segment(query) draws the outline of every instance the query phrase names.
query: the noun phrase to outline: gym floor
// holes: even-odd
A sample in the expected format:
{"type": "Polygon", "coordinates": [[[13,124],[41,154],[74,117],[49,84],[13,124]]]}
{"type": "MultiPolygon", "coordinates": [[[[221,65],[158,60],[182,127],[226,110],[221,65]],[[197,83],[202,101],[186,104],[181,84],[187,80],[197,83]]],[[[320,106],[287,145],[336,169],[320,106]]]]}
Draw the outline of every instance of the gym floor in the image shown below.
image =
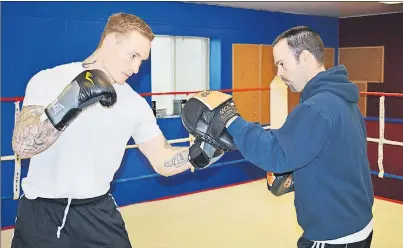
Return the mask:
{"type": "MultiPolygon", "coordinates": [[[[292,193],[279,197],[272,196],[267,190],[265,180],[259,180],[238,185],[202,192],[184,196],[163,200],[132,205],[120,208],[122,214],[134,248],[274,248],[289,248],[296,247],[296,243],[302,232],[296,221],[295,211],[293,203],[294,197],[292,193]]],[[[371,248],[403,248],[402,232],[403,220],[403,204],[376,199],[373,210],[374,214],[374,235],[371,248]]],[[[1,248],[10,247],[12,230],[1,231],[1,248]]]]}

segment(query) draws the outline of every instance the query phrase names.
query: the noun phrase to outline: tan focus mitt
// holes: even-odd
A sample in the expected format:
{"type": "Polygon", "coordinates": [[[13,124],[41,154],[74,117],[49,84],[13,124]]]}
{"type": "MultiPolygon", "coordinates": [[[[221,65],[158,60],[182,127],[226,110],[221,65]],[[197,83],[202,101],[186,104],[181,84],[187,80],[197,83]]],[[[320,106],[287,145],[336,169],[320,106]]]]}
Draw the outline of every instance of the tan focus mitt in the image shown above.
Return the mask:
{"type": "Polygon", "coordinates": [[[228,121],[235,116],[239,115],[232,100],[232,96],[218,91],[202,91],[190,97],[183,107],[181,114],[183,124],[187,131],[198,139],[202,140],[216,148],[225,151],[232,150],[236,150],[236,148],[232,138],[226,130],[225,126],[228,121]]]}

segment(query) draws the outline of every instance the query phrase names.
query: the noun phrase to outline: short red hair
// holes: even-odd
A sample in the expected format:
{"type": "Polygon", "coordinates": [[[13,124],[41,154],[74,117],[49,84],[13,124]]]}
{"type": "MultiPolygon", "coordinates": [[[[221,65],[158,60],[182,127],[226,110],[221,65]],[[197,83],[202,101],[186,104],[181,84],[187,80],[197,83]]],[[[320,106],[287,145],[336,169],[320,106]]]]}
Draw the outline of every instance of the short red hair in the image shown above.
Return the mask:
{"type": "Polygon", "coordinates": [[[148,24],[140,18],[136,16],[131,14],[121,13],[117,13],[110,16],[105,27],[98,47],[102,46],[102,43],[106,36],[112,33],[115,33],[119,35],[124,35],[132,31],[136,31],[151,41],[155,38],[155,36],[152,31],[148,24]]]}

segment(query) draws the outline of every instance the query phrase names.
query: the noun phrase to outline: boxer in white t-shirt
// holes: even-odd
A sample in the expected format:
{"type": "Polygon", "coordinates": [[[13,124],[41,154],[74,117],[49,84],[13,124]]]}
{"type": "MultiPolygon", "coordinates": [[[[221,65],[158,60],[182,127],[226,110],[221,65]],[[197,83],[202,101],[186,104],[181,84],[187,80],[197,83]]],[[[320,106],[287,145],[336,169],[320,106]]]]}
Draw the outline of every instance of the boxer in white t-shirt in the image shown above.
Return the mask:
{"type": "Polygon", "coordinates": [[[142,20],[134,15],[120,13],[110,16],[98,47],[92,55],[82,62],[75,62],[40,71],[28,82],[24,102],[13,133],[13,150],[22,158],[31,158],[27,177],[22,180],[23,195],[19,203],[12,248],[39,247],[43,248],[84,247],[107,247],[126,248],[131,247],[124,222],[110,193],[110,184],[121,163],[129,139],[133,137],[140,151],[145,155],[156,172],[164,176],[171,176],[193,168],[204,168],[216,161],[223,155],[223,151],[215,149],[198,140],[190,147],[173,147],[169,145],[157,124],[156,119],[148,103],[125,82],[128,78],[139,71],[142,61],[148,59],[154,34],[148,25],[142,20]]]}

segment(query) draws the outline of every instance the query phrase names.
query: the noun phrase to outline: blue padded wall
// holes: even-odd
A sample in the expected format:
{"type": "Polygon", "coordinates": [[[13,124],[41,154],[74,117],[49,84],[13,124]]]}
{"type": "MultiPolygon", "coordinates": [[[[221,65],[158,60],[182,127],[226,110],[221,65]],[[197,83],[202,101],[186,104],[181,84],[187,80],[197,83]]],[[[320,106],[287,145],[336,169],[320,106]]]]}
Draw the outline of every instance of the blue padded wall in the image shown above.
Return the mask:
{"type": "MultiPolygon", "coordinates": [[[[307,25],[319,32],[322,37],[326,47],[338,48],[338,20],[334,18],[317,17],[212,6],[192,3],[172,2],[1,2],[2,37],[1,66],[1,97],[23,96],[27,82],[37,71],[64,63],[84,60],[96,47],[109,14],[120,12],[125,12],[137,15],[146,21],[157,35],[201,36],[211,38],[211,61],[210,85],[212,89],[227,89],[232,87],[232,43],[270,44],[277,35],[287,29],[297,25],[307,25]]],[[[125,205],[212,188],[264,177],[266,173],[247,162],[232,163],[225,165],[220,164],[194,174],[189,172],[168,178],[157,176],[143,155],[137,149],[129,149],[126,153],[112,185],[112,191],[119,205],[125,205]]],[[[13,161],[1,162],[2,228],[14,225],[17,207],[17,201],[12,200],[13,161]]],[[[14,122],[14,103],[2,102],[1,156],[12,155],[11,139],[14,122]]],[[[148,60],[142,66],[139,74],[131,78],[128,83],[139,93],[151,91],[151,64],[148,60]]],[[[188,135],[178,118],[158,119],[162,130],[168,139],[182,138],[188,135]]],[[[239,153],[233,152],[225,155],[221,162],[243,159],[239,153]]],[[[29,166],[29,160],[23,160],[23,177],[29,166]]]]}

